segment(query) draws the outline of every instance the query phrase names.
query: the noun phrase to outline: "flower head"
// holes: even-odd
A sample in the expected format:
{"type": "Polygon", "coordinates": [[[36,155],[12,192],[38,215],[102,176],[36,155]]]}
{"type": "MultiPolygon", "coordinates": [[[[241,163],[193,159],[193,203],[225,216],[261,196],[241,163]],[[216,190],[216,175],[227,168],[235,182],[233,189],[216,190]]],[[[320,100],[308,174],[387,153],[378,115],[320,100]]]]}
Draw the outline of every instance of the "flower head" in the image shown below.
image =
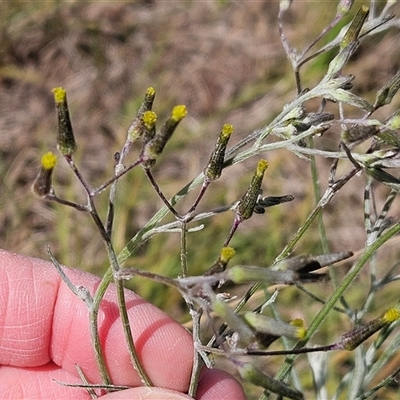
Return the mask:
{"type": "Polygon", "coordinates": [[[32,189],[34,193],[41,197],[46,197],[52,190],[52,173],[55,166],[57,162],[57,158],[52,152],[48,152],[42,156],[41,161],[41,168],[32,186],[32,189]]]}
{"type": "Polygon", "coordinates": [[[147,143],[144,149],[144,153],[145,161],[143,165],[148,168],[155,164],[156,159],[161,155],[164,148],[168,141],[171,137],[179,123],[187,114],[186,106],[182,105],[177,105],[172,109],[171,115],[161,128],[154,138],[147,143]]]}
{"type": "Polygon", "coordinates": [[[253,213],[257,203],[257,201],[261,192],[261,186],[265,170],[268,168],[268,162],[262,159],[258,163],[256,171],[253,177],[250,185],[248,189],[239,202],[237,208],[237,214],[242,220],[247,219],[251,217],[253,213]]]}
{"type": "Polygon", "coordinates": [[[175,122],[180,122],[187,114],[187,109],[185,105],[178,105],[174,107],[171,114],[171,120],[175,122]]]}
{"type": "Polygon", "coordinates": [[[76,149],[76,145],[73,131],[69,113],[66,92],[65,88],[57,87],[52,90],[53,93],[57,111],[58,123],[58,131],[57,136],[58,148],[64,156],[70,156],[74,153],[76,149]]]}
{"type": "Polygon", "coordinates": [[[348,332],[342,335],[340,340],[337,345],[337,348],[345,349],[350,351],[355,349],[357,347],[363,342],[375,333],[381,329],[400,319],[400,310],[396,308],[392,308],[388,310],[382,315],[368,322],[357,326],[348,332]]]}
{"type": "Polygon", "coordinates": [[[233,125],[229,124],[224,124],[212,154],[208,163],[204,171],[204,175],[205,174],[209,180],[214,180],[218,179],[221,175],[224,163],[226,149],[229,139],[233,132],[233,125]]]}

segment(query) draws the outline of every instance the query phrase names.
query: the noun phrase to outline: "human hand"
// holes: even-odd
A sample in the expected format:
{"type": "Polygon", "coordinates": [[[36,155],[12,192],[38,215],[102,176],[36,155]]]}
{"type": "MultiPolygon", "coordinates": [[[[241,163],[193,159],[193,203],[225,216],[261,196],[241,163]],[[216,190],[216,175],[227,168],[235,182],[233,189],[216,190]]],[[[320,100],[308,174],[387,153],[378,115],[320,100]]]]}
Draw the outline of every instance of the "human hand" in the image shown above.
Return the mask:
{"type": "MultiPolygon", "coordinates": [[[[76,364],[81,368],[89,382],[97,383],[101,381],[93,353],[90,335],[88,310],[84,302],[76,297],[64,283],[51,263],[36,259],[21,256],[0,250],[0,281],[2,285],[0,297],[0,398],[59,399],[90,399],[86,389],[63,386],[53,380],[74,384],[82,383],[77,373],[76,364]]],[[[114,287],[109,287],[101,305],[99,315],[100,334],[106,361],[113,384],[120,385],[136,386],[130,389],[106,394],[101,399],[190,399],[186,396],[193,360],[193,344],[191,335],[181,326],[157,308],[130,291],[126,291],[126,300],[135,345],[143,366],[155,386],[154,388],[143,387],[137,374],[133,369],[129,358],[119,315],[114,287]]],[[[196,398],[201,400],[222,399],[244,400],[245,396],[240,384],[226,372],[217,370],[205,370],[200,379],[196,398]]],[[[85,286],[92,294],[98,285],[99,278],[84,272],[66,268],[65,272],[74,284],[85,286]]]]}

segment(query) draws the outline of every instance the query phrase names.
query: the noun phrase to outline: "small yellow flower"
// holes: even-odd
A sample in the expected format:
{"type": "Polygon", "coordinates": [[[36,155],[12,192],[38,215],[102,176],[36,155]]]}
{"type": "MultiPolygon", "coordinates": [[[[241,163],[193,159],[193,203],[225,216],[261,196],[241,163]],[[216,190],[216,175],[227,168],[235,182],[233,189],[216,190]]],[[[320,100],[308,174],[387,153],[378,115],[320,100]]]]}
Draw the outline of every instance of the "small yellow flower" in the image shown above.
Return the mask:
{"type": "Polygon", "coordinates": [[[229,124],[224,124],[219,136],[216,144],[209,161],[204,171],[204,175],[205,174],[209,180],[214,180],[218,179],[221,175],[223,168],[226,148],[228,143],[229,139],[233,132],[233,125],[229,124]]]}
{"type": "Polygon", "coordinates": [[[154,125],[157,119],[157,115],[155,112],[151,111],[146,111],[143,115],[142,119],[143,121],[143,122],[148,129],[151,129],[154,125]]]}
{"type": "Polygon", "coordinates": [[[396,320],[400,319],[400,312],[398,309],[392,308],[388,310],[387,310],[382,317],[383,321],[389,324],[396,321],[396,320]]]}
{"type": "Polygon", "coordinates": [[[57,158],[52,152],[48,152],[42,156],[41,161],[42,168],[46,170],[50,170],[54,168],[56,166],[57,162],[57,158]]]}
{"type": "Polygon", "coordinates": [[[52,189],[52,176],[53,170],[57,162],[57,158],[52,152],[48,152],[42,156],[41,161],[41,168],[32,186],[32,189],[35,194],[41,197],[45,197],[51,193],[52,189]]]}
{"type": "Polygon", "coordinates": [[[152,87],[148,87],[146,91],[146,96],[150,96],[154,97],[155,96],[155,92],[156,92],[154,88],[152,87]]]}
{"type": "Polygon", "coordinates": [[[237,206],[237,214],[242,220],[249,219],[252,215],[254,211],[260,192],[265,170],[268,168],[268,162],[262,158],[258,163],[257,168],[251,182],[249,187],[237,206]]]}
{"type": "Polygon", "coordinates": [[[225,137],[229,137],[233,133],[234,129],[233,125],[231,124],[224,124],[222,130],[222,135],[225,137]]]}
{"type": "Polygon", "coordinates": [[[229,260],[233,258],[235,254],[235,250],[231,247],[223,247],[220,254],[220,258],[221,262],[226,263],[228,263],[229,260]]]}
{"type": "Polygon", "coordinates": [[[296,318],[290,322],[290,326],[291,325],[297,328],[296,331],[296,337],[300,339],[304,339],[305,338],[307,333],[307,329],[305,327],[304,321],[300,318],[296,318]]]}
{"type": "Polygon", "coordinates": [[[144,152],[145,161],[142,165],[146,168],[150,168],[155,164],[155,160],[159,157],[163,150],[165,146],[171,137],[179,123],[187,114],[186,106],[182,105],[178,105],[173,108],[171,115],[168,119],[162,126],[160,130],[153,139],[149,141],[146,145],[144,152]]]}
{"type": "Polygon", "coordinates": [[[263,175],[265,171],[268,167],[269,164],[268,163],[266,160],[263,159],[258,162],[257,171],[257,175],[263,175]]]}
{"type": "Polygon", "coordinates": [[[187,114],[187,109],[185,105],[178,105],[173,108],[171,116],[171,119],[177,122],[182,120],[187,114]]]}
{"type": "Polygon", "coordinates": [[[54,99],[56,103],[57,104],[65,102],[66,98],[66,90],[62,87],[57,87],[53,89],[52,90],[52,91],[54,95],[54,99]]]}

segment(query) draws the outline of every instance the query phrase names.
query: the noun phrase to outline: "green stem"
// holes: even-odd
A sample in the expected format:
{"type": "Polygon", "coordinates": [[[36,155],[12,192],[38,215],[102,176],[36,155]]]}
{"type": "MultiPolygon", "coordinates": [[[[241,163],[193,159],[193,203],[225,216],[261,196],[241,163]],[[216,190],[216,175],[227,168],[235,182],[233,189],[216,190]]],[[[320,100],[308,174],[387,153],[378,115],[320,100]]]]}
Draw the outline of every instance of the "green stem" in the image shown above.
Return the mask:
{"type": "MultiPolygon", "coordinates": [[[[117,289],[118,306],[126,342],[128,346],[130,356],[132,364],[134,368],[138,373],[140,377],[142,383],[146,386],[153,386],[152,382],[144,369],[139,359],[134,343],[128,315],[126,307],[125,295],[124,290],[123,281],[119,279],[113,279],[117,289]]],[[[111,268],[113,273],[118,272],[120,268],[118,262],[117,257],[113,249],[112,245],[110,241],[106,242],[107,248],[108,256],[111,263],[111,268]]]]}
{"type": "Polygon", "coordinates": [[[96,362],[101,376],[102,378],[102,382],[106,385],[111,385],[111,380],[105,362],[103,351],[101,346],[99,334],[98,329],[98,314],[100,306],[101,301],[108,287],[112,280],[113,276],[111,267],[109,268],[104,275],[94,295],[93,300],[93,305],[90,311],[89,320],[90,318],[90,325],[91,337],[95,355],[96,362]]]}
{"type": "Polygon", "coordinates": [[[318,203],[309,215],[307,219],[289,242],[275,260],[274,264],[275,264],[281,261],[285,258],[291,253],[295,246],[303,235],[308,229],[311,224],[318,215],[323,208],[329,203],[337,192],[358,172],[358,168],[353,168],[350,172],[340,179],[328,187],[318,203]]]}
{"type": "Polygon", "coordinates": [[[137,353],[132,336],[126,305],[124,292],[124,288],[123,284],[121,280],[115,280],[116,288],[117,286],[118,304],[120,313],[124,332],[126,341],[128,346],[132,364],[134,368],[138,373],[140,377],[142,383],[146,386],[153,386],[152,382],[143,367],[138,357],[137,353]]]}
{"type": "MultiPolygon", "coordinates": [[[[194,398],[196,394],[199,379],[201,368],[203,365],[199,352],[195,346],[193,346],[193,364],[191,376],[188,393],[189,396],[194,398]]],[[[194,343],[200,342],[200,327],[201,311],[197,309],[194,304],[192,299],[184,294],[184,299],[189,309],[192,318],[193,324],[193,330],[192,334],[194,343]]],[[[186,222],[181,222],[181,250],[180,248],[181,255],[181,265],[183,279],[188,276],[187,255],[187,226],[186,222]]]]}
{"type": "MultiPolygon", "coordinates": [[[[91,215],[102,237],[105,244],[109,261],[111,266],[107,271],[103,278],[99,287],[94,296],[93,308],[90,316],[92,337],[97,361],[98,365],[103,377],[104,372],[106,368],[100,342],[98,331],[98,323],[97,319],[101,301],[106,291],[112,280],[114,273],[118,272],[120,267],[111,242],[109,237],[102,224],[93,202],[90,197],[92,208],[91,215]]],[[[120,312],[121,320],[133,367],[138,373],[143,383],[147,386],[152,386],[150,379],[144,370],[138,358],[132,337],[128,314],[127,314],[123,283],[118,279],[114,279],[117,290],[118,307],[120,312]]]]}
{"type": "MultiPolygon", "coordinates": [[[[365,248],[363,252],[354,264],[332,295],[326,302],[314,319],[310,325],[305,339],[296,343],[294,348],[297,349],[303,347],[311,337],[315,333],[337,301],[343,294],[357,276],[365,264],[384,243],[400,232],[400,223],[397,223],[387,230],[381,237],[365,248]]],[[[288,356],[286,359],[284,364],[276,376],[277,379],[282,379],[287,375],[292,367],[295,356],[288,356]]]]}
{"type": "MultiPolygon", "coordinates": [[[[313,187],[315,198],[316,203],[320,202],[321,196],[321,192],[319,182],[319,178],[316,163],[315,156],[311,154],[310,158],[311,164],[311,171],[313,187]]],[[[318,225],[321,241],[322,251],[323,255],[329,253],[329,248],[324,224],[322,215],[323,214],[319,213],[318,218],[318,225]]],[[[314,148],[314,141],[311,136],[309,139],[310,148],[314,148]]]]}

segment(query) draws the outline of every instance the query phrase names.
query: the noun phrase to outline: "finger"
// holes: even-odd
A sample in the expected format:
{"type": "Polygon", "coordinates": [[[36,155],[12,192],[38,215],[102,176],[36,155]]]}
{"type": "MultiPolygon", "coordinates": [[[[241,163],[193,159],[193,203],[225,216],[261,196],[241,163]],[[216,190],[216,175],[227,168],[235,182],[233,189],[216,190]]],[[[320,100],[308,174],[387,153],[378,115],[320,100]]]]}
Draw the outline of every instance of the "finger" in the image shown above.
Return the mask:
{"type": "Polygon", "coordinates": [[[129,400],[133,399],[148,400],[191,400],[192,398],[186,395],[179,392],[161,388],[153,387],[139,387],[112,393],[106,395],[101,397],[101,400],[129,400]]]}
{"type": "MultiPolygon", "coordinates": [[[[18,398],[33,399],[66,399],[83,400],[90,399],[89,393],[84,388],[64,386],[60,383],[76,384],[82,384],[80,379],[51,362],[44,366],[25,369],[21,368],[4,366],[0,368],[1,398],[14,399],[18,398]]],[[[205,370],[199,382],[196,396],[196,400],[212,400],[216,399],[223,400],[245,400],[246,397],[240,384],[230,375],[224,371],[214,369],[212,370],[205,370]]],[[[101,397],[102,400],[121,399],[132,399],[187,400],[192,398],[184,394],[163,388],[147,387],[142,386],[130,389],[109,393],[101,397]]]]}
{"type": "MultiPolygon", "coordinates": [[[[53,363],[49,363],[44,366],[26,369],[13,367],[2,367],[0,371],[1,382],[1,399],[48,399],[79,400],[90,399],[90,396],[86,389],[77,387],[71,387],[62,385],[61,383],[75,384],[78,385],[83,383],[79,379],[53,363]]],[[[152,387],[153,388],[143,387],[134,388],[110,393],[101,397],[102,400],[119,399],[141,399],[164,400],[168,399],[175,400],[187,400],[192,398],[181,393],[171,390],[152,387]]]]}
{"type": "Polygon", "coordinates": [[[49,363],[43,366],[28,369],[6,366],[1,366],[0,371],[1,390],[0,395],[1,399],[49,399],[78,400],[91,399],[86,389],[67,387],[53,381],[66,382],[70,384],[81,384],[81,380],[53,363],[49,363]]]}
{"type": "MultiPolygon", "coordinates": [[[[43,365],[52,360],[70,373],[76,374],[75,364],[79,365],[91,383],[101,383],[94,356],[90,337],[89,312],[85,304],[74,295],[61,280],[51,264],[37,259],[27,258],[4,252],[0,252],[0,281],[4,284],[0,296],[0,364],[31,367],[43,365]]],[[[191,371],[193,346],[191,336],[179,325],[158,309],[131,292],[126,291],[127,304],[135,346],[140,359],[155,386],[160,386],[186,392],[191,371]]],[[[132,367],[127,350],[116,303],[115,287],[111,287],[107,292],[102,303],[99,315],[99,330],[107,364],[113,384],[135,386],[141,384],[139,377],[132,367]]],[[[92,294],[98,285],[99,279],[89,274],[71,269],[64,270],[74,284],[86,286],[92,294]]]]}
{"type": "Polygon", "coordinates": [[[221,400],[229,400],[233,399],[238,400],[246,400],[246,396],[240,383],[228,373],[222,370],[214,369],[205,369],[199,382],[196,394],[196,399],[201,400],[212,400],[216,399],[221,400]]]}

